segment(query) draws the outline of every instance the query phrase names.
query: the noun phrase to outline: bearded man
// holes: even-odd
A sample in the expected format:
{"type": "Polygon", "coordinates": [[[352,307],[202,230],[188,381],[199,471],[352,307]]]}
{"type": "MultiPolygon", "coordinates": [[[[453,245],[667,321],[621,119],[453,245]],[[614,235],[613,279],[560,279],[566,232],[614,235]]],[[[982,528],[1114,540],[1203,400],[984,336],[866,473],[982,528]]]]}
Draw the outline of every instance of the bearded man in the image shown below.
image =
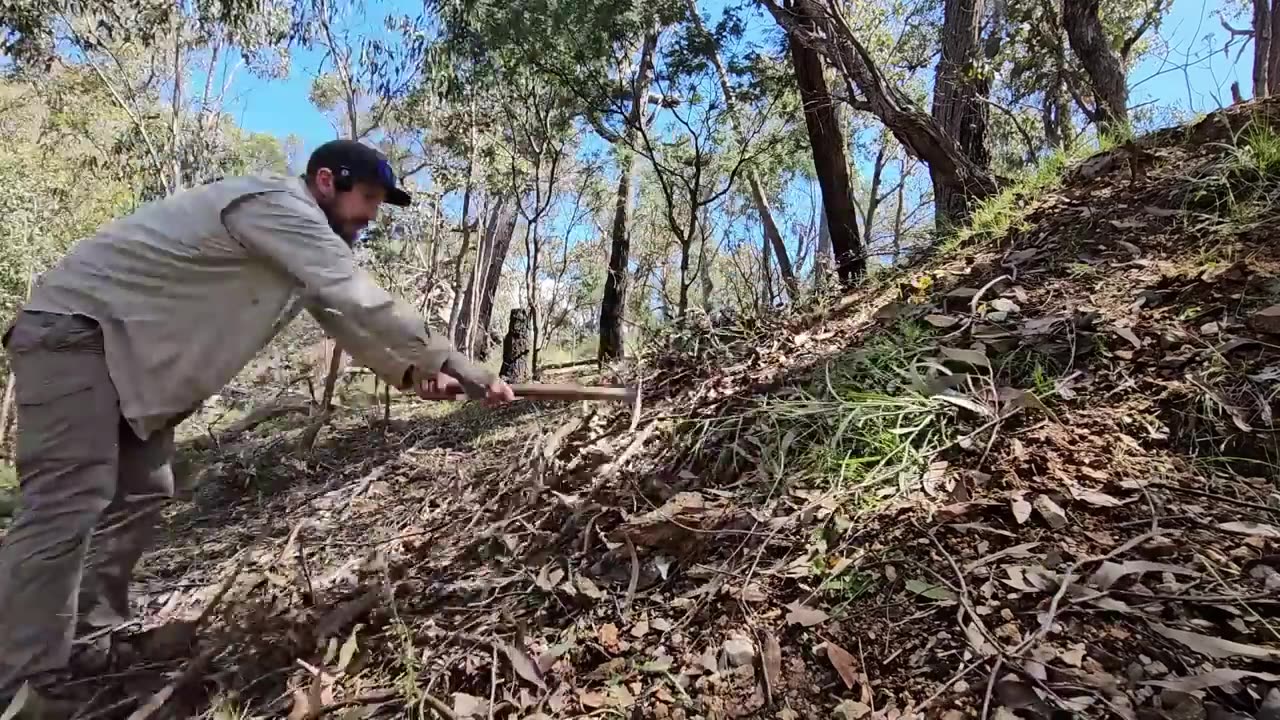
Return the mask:
{"type": "Polygon", "coordinates": [[[0,548],[0,712],[25,683],[30,716],[57,716],[57,689],[77,632],[118,625],[129,617],[128,585],[135,565],[150,543],[162,504],[173,496],[174,427],[231,379],[304,307],[351,356],[393,386],[426,394],[453,389],[500,404],[514,399],[510,386],[426,332],[423,318],[408,304],[384,291],[357,263],[351,247],[385,202],[404,207],[411,202],[382,153],[355,141],[334,141],[320,146],[310,157],[304,177],[261,175],[227,179],[179,192],[105,225],[44,274],[3,340],[14,375],[18,422],[16,461],[21,486],[19,511],[0,548]]]}

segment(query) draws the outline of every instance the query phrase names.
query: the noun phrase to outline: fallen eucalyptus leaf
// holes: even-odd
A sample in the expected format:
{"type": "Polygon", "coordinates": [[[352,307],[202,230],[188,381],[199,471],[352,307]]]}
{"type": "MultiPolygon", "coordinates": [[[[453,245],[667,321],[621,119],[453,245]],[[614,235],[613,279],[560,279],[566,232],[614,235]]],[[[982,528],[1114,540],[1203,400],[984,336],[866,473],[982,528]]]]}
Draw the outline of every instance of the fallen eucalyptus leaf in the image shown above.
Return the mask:
{"type": "Polygon", "coordinates": [[[1268,682],[1280,682],[1280,675],[1225,668],[1220,668],[1212,671],[1192,676],[1159,680],[1142,681],[1142,684],[1166,688],[1188,693],[1221,686],[1248,678],[1253,678],[1268,682]]]}
{"type": "Polygon", "coordinates": [[[453,710],[454,715],[459,718],[475,717],[487,714],[488,704],[487,699],[482,698],[459,692],[453,694],[454,703],[453,710]]]}
{"type": "Polygon", "coordinates": [[[598,588],[590,579],[583,575],[576,575],[574,579],[574,583],[577,590],[583,595],[591,599],[599,599],[603,597],[603,593],[598,588]]]}
{"type": "Polygon", "coordinates": [[[1280,528],[1267,524],[1248,521],[1237,521],[1219,524],[1218,528],[1225,531],[1239,534],[1277,539],[1280,539],[1280,528]]]}
{"type": "Polygon", "coordinates": [[[1073,499],[1085,502],[1096,507],[1120,507],[1128,503],[1115,497],[1103,492],[1078,488],[1068,488],[1073,499]]]}
{"type": "Polygon", "coordinates": [[[933,600],[955,600],[956,596],[951,590],[942,586],[935,585],[919,580],[913,579],[906,581],[904,585],[905,589],[911,592],[933,600]]]}
{"type": "Polygon", "coordinates": [[[978,351],[968,349],[952,348],[944,347],[939,349],[946,359],[965,363],[976,366],[990,367],[990,362],[985,353],[978,351]]]}
{"type": "Polygon", "coordinates": [[[826,622],[829,618],[828,614],[821,610],[808,607],[798,602],[794,602],[786,606],[789,611],[786,617],[787,624],[799,624],[805,627],[811,627],[826,622]]]}
{"type": "Polygon", "coordinates": [[[526,651],[508,643],[502,642],[501,647],[517,674],[522,678],[543,690],[547,689],[541,672],[536,662],[530,657],[526,651]]]}
{"type": "Polygon", "coordinates": [[[1123,577],[1134,573],[1161,572],[1198,576],[1198,572],[1189,568],[1168,564],[1145,561],[1128,561],[1121,563],[1106,561],[1090,576],[1088,583],[1100,590],[1107,590],[1123,577]]]}
{"type": "Polygon", "coordinates": [[[828,658],[848,689],[852,689],[857,681],[857,663],[853,656],[842,648],[834,643],[827,641],[825,645],[828,658]]]}
{"type": "Polygon", "coordinates": [[[1202,634],[1171,628],[1148,620],[1148,625],[1156,632],[1164,637],[1180,642],[1190,649],[1205,656],[1215,658],[1246,657],[1264,660],[1280,661],[1280,649],[1240,643],[1202,634]]]}

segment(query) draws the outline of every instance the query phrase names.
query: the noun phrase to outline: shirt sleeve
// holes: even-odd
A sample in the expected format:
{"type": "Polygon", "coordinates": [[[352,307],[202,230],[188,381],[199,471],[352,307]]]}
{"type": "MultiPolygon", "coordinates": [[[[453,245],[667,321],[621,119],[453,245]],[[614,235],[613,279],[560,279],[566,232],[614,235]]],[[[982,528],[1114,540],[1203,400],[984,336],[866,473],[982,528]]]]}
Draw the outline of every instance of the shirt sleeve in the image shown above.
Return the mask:
{"type": "Polygon", "coordinates": [[[381,288],[356,262],[350,247],[330,228],[319,208],[287,192],[271,192],[247,198],[224,212],[223,221],[231,235],[252,254],[262,257],[296,280],[302,289],[303,301],[313,316],[355,359],[401,388],[406,371],[412,367],[429,374],[443,370],[457,377],[472,396],[483,395],[483,387],[492,381],[488,374],[450,346],[443,338],[428,337],[422,317],[409,305],[381,288]]]}

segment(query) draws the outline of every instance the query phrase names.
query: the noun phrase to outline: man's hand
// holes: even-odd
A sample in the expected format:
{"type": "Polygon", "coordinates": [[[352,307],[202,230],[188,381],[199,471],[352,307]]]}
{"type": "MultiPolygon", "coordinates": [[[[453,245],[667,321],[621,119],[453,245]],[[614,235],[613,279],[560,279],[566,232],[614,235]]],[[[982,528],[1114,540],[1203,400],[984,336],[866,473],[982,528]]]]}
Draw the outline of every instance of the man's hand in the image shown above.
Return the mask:
{"type": "MultiPolygon", "coordinates": [[[[443,372],[426,375],[421,374],[415,367],[413,371],[413,390],[421,398],[430,399],[442,394],[454,395],[464,392],[461,384],[457,379],[443,372]]],[[[501,379],[497,379],[488,386],[485,401],[490,408],[515,401],[514,393],[508,384],[501,379]]]]}
{"type": "Polygon", "coordinates": [[[508,403],[513,402],[515,398],[512,388],[504,381],[500,377],[488,386],[485,402],[491,407],[499,406],[508,403]]]}

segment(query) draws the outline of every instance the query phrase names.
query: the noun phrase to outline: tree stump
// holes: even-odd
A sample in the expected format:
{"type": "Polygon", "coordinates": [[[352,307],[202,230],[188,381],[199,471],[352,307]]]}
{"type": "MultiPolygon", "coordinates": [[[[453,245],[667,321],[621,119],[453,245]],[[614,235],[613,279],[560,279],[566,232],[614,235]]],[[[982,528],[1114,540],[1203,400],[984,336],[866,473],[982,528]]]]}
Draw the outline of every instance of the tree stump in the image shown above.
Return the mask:
{"type": "Polygon", "coordinates": [[[503,342],[503,356],[499,375],[509,382],[523,382],[528,381],[530,345],[528,315],[527,310],[518,308],[510,311],[508,329],[503,342]]]}

